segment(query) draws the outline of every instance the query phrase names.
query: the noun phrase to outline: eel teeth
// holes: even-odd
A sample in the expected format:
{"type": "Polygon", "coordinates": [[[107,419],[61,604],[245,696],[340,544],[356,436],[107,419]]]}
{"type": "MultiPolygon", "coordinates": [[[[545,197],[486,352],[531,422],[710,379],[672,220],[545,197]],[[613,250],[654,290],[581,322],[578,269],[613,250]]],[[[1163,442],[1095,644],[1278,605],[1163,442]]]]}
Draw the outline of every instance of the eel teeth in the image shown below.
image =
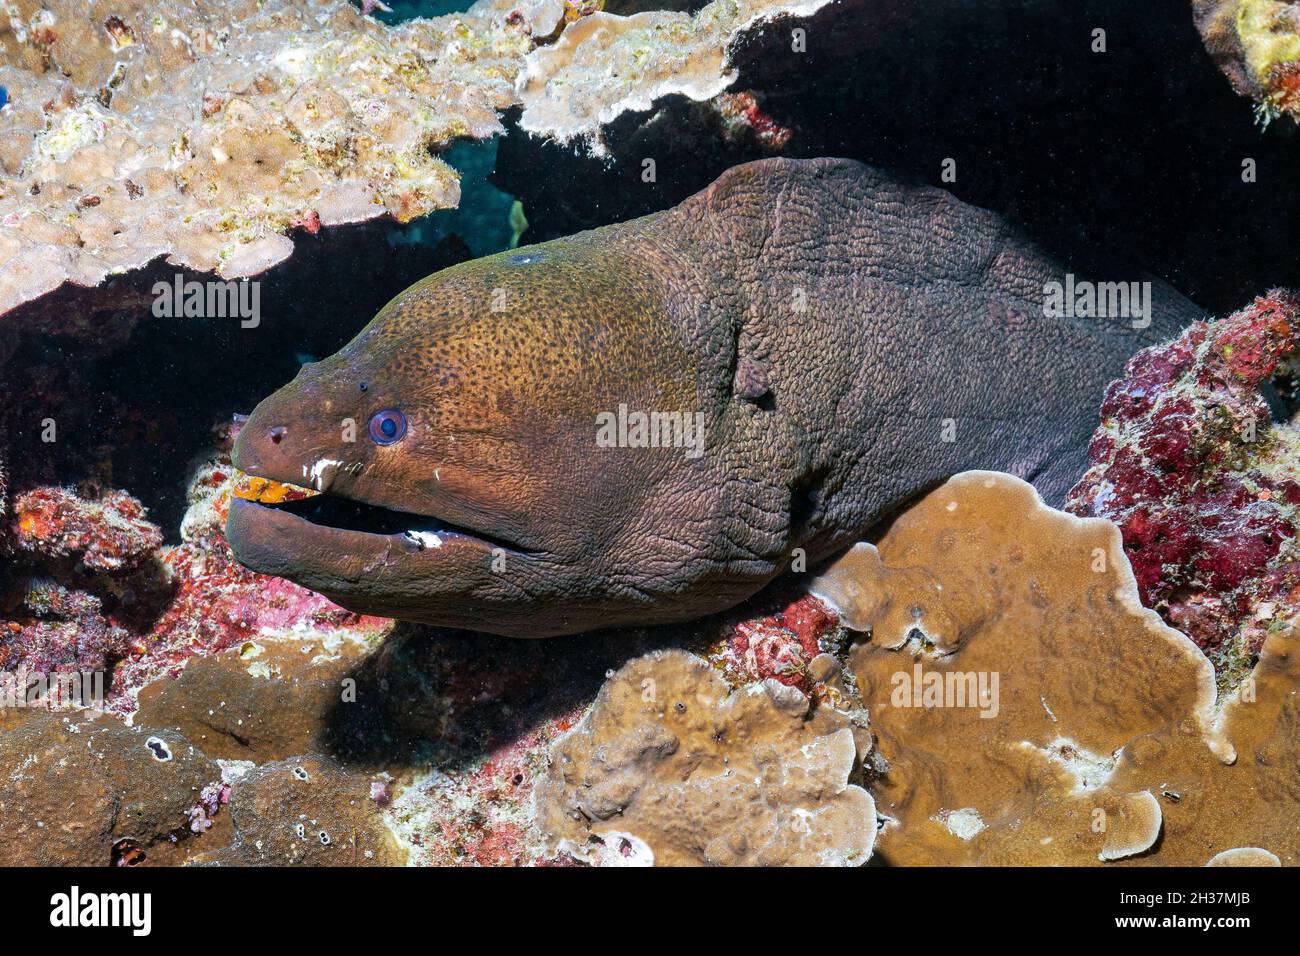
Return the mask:
{"type": "Polygon", "coordinates": [[[443,542],[441,537],[433,531],[415,530],[408,530],[404,533],[407,540],[414,544],[419,550],[434,549],[440,548],[443,542]]]}

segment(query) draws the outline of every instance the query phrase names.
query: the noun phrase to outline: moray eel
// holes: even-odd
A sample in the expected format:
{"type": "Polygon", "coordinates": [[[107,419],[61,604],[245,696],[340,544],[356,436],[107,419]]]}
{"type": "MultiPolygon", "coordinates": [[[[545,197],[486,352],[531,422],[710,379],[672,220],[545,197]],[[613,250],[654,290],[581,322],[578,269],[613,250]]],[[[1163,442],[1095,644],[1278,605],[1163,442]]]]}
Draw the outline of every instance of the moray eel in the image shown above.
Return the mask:
{"type": "Polygon", "coordinates": [[[852,161],[771,159],[739,166],[670,211],[446,268],[399,294],[338,354],[303,367],[294,380],[257,406],[235,441],[234,462],[249,475],[315,487],[325,494],[288,505],[235,501],[227,529],[236,558],[251,569],[291,579],[355,611],[528,638],[688,619],[735,606],[790,566],[802,570],[850,545],[899,505],[957,472],[973,468],[1003,470],[1032,481],[1049,502],[1058,502],[1081,473],[1102,394],[1132,353],[1202,316],[1195,307],[1159,281],[1150,285],[1150,321],[1046,316],[1044,290],[1067,274],[991,213],[852,161]]]}

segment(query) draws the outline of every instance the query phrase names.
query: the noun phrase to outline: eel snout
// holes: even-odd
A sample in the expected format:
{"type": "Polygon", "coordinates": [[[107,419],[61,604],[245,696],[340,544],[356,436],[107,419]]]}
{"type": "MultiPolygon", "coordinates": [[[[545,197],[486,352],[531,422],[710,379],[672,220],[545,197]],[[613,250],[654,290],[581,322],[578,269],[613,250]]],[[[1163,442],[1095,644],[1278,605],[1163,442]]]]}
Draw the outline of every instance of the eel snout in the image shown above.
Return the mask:
{"type": "MultiPolygon", "coordinates": [[[[348,442],[333,435],[355,415],[335,398],[306,403],[297,389],[282,401],[273,396],[256,409],[241,429],[231,456],[241,473],[227,523],[227,535],[236,558],[251,570],[289,578],[354,611],[462,627],[490,628],[502,633],[542,637],[535,624],[536,602],[528,593],[544,593],[565,581],[564,563],[542,548],[520,545],[492,520],[490,496],[478,503],[468,481],[452,498],[426,492],[409,482],[411,449],[363,440],[348,442]]],[[[418,418],[400,427],[418,432],[418,418]]]]}

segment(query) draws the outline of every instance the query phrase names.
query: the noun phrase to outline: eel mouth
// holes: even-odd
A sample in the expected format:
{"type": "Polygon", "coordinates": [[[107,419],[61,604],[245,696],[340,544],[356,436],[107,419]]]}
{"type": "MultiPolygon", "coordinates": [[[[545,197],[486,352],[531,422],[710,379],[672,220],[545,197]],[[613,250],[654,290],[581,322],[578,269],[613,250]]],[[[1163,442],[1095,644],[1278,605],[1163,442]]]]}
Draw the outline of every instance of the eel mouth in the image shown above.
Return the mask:
{"type": "Polygon", "coordinates": [[[404,512],[324,492],[305,498],[274,503],[258,502],[257,506],[294,515],[317,527],[382,536],[399,536],[418,548],[439,547],[444,540],[458,538],[480,541],[492,546],[518,551],[516,546],[486,533],[456,525],[435,517],[404,512]]]}
{"type": "Polygon", "coordinates": [[[457,525],[434,516],[406,512],[331,493],[266,479],[254,478],[241,472],[235,479],[234,496],[241,508],[254,508],[296,517],[303,523],[326,532],[358,533],[379,538],[398,538],[406,551],[440,548],[445,541],[454,540],[500,548],[516,553],[528,553],[513,543],[486,532],[457,525]]]}

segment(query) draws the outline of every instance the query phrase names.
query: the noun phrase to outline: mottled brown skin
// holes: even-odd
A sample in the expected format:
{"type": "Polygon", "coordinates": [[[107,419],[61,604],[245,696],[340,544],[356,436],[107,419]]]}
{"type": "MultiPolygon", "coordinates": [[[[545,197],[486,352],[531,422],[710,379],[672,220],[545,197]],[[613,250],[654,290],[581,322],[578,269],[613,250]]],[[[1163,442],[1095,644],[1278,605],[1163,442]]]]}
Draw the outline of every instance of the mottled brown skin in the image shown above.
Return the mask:
{"type": "Polygon", "coordinates": [[[777,159],[739,166],[671,211],[446,269],[399,295],[341,352],[312,366],[258,406],[236,441],[235,462],[249,473],[300,484],[320,459],[342,462],[321,472],[329,493],[444,521],[463,529],[422,550],[404,537],[328,528],[250,502],[237,502],[227,527],[236,554],[248,567],[292,579],[354,610],[518,636],[547,636],[612,626],[682,620],[731,607],[781,573],[801,548],[811,564],[847,546],[902,502],[962,469],[999,469],[1027,478],[1057,502],[1079,475],[1103,390],[1133,352],[1200,316],[1192,305],[1156,282],[1154,324],[1140,332],[1122,320],[1045,318],[1043,286],[1065,274],[992,214],[964,205],[942,191],[901,184],[877,170],[850,161],[777,159]],[[705,454],[692,460],[680,448],[597,448],[596,415],[622,404],[632,409],[705,413],[705,454]],[[370,415],[383,408],[403,409],[410,425],[404,440],[376,446],[365,434],[370,415]],[[356,421],[357,441],[341,441],[343,420],[356,421]],[[942,441],[945,419],[955,419],[956,441],[942,441]]]}

